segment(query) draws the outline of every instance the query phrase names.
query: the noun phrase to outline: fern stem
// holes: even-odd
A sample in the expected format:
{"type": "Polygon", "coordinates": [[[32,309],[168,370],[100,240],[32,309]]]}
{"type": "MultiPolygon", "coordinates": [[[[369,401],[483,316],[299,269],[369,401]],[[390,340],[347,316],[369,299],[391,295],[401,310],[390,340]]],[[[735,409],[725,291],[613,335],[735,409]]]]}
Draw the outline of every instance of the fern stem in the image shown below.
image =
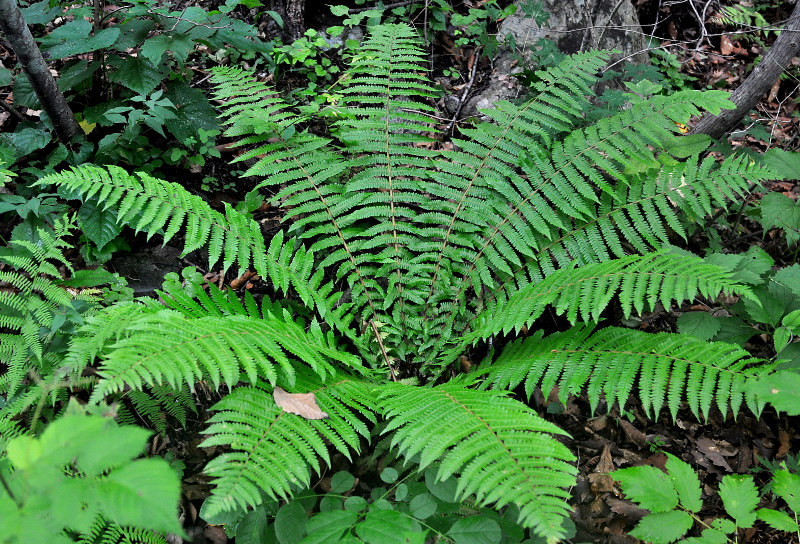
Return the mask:
{"type": "Polygon", "coordinates": [[[381,337],[374,320],[370,319],[370,324],[380,349],[385,362],[389,370],[392,381],[398,381],[394,370],[392,366],[386,350],[383,344],[381,337]]]}

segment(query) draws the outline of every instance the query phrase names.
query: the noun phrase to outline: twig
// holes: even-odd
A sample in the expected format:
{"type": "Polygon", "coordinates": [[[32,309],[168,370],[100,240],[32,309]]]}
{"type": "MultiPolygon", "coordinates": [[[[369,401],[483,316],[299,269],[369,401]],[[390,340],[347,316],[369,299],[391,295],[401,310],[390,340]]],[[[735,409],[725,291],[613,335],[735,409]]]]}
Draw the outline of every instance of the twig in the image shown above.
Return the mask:
{"type": "MultiPolygon", "coordinates": [[[[392,9],[396,7],[400,7],[412,4],[417,2],[419,0],[406,0],[384,5],[383,8],[385,10],[392,9]]],[[[362,12],[374,9],[377,9],[377,6],[370,6],[372,7],[352,8],[348,11],[348,14],[353,14],[362,12]]]]}
{"type": "Polygon", "coordinates": [[[0,99],[0,107],[8,112],[13,116],[19,121],[24,121],[27,119],[23,115],[11,106],[7,104],[5,100],[0,99]]]}
{"type": "Polygon", "coordinates": [[[453,116],[445,130],[445,132],[450,132],[452,137],[452,131],[465,102],[470,90],[473,85],[479,60],[479,55],[482,47],[478,47],[474,53],[474,57],[473,64],[469,81],[459,100],[458,106],[453,116]]]}
{"type": "Polygon", "coordinates": [[[387,366],[389,370],[392,381],[397,381],[397,378],[387,353],[384,346],[379,332],[376,325],[373,320],[370,320],[371,327],[379,345],[382,355],[387,366]]]}

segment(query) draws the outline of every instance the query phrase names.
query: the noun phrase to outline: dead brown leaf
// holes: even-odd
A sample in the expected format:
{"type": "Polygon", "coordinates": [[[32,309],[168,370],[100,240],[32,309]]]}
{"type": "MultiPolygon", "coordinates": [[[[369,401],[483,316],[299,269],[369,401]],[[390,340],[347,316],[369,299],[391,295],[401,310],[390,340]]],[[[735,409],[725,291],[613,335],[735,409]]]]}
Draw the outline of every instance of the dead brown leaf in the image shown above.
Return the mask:
{"type": "Polygon", "coordinates": [[[273,397],[276,404],[286,412],[298,415],[306,419],[311,419],[313,420],[329,418],[328,414],[320,409],[313,393],[290,393],[281,388],[276,386],[273,392],[273,397]]]}

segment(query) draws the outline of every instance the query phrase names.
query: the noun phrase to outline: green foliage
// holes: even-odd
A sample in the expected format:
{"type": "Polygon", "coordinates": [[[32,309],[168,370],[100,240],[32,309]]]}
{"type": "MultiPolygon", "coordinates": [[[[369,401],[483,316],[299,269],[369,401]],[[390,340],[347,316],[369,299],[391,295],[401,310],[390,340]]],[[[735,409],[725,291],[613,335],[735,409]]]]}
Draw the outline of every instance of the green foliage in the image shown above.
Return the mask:
{"type": "Polygon", "coordinates": [[[798,533],[797,515],[800,508],[800,477],[783,468],[775,472],[771,485],[772,493],[786,503],[791,515],[782,510],[763,508],[757,509],[761,498],[751,476],[725,475],[719,487],[719,495],[726,512],[733,519],[719,518],[709,525],[699,517],[702,506],[700,480],[689,465],[672,455],[667,453],[666,473],[652,466],[644,466],[622,469],[610,473],[621,485],[623,492],[641,507],[650,511],[630,534],[651,544],[669,544],[683,538],[696,523],[702,530],[701,536],[685,538],[680,542],[687,544],[723,544],[737,542],[736,529],[752,527],[757,518],[776,530],[798,533]]]}
{"type": "Polygon", "coordinates": [[[57,223],[52,233],[42,229],[38,231],[41,246],[26,240],[11,240],[11,250],[4,248],[0,255],[0,262],[8,266],[0,271],[0,281],[7,283],[11,289],[0,291],[0,351],[0,358],[8,369],[0,379],[0,391],[13,396],[20,388],[24,379],[30,370],[34,369],[41,375],[48,375],[59,362],[58,354],[48,351],[49,344],[54,336],[67,332],[66,322],[81,322],[80,312],[88,308],[74,305],[76,297],[89,302],[97,299],[89,295],[76,296],[62,285],[62,278],[58,265],[71,271],[71,266],[61,251],[70,245],[64,239],[74,225],[67,218],[57,223]]]}
{"type": "MultiPolygon", "coordinates": [[[[564,433],[500,389],[562,385],[562,396],[586,387],[595,408],[602,393],[624,406],[637,378],[646,409],[655,415],[666,401],[673,416],[684,398],[696,414],[707,416],[715,399],[722,412],[738,411],[744,399],[757,414],[764,402],[746,389],[747,378],[764,375],[772,367],[727,344],[705,344],[687,335],[661,335],[579,326],[543,339],[541,331],[510,345],[472,375],[442,383],[466,347],[531,325],[549,304],[573,323],[598,320],[613,300],[626,316],[656,304],[734,292],[756,307],[752,278],[730,267],[661,249],[673,235],[685,237],[681,215],[697,220],[747,192],[751,183],[773,176],[771,170],[747,158],[701,159],[709,139],[682,137],[676,123],[731,105],[722,93],[685,91],[664,97],[649,81],[630,86],[629,108],[594,123],[584,115],[607,52],[579,53],[536,75],[533,98],[520,105],[503,102],[485,113],[491,121],[463,129],[452,150],[439,150],[431,100],[438,95],[422,70],[426,59],[415,32],[407,25],[380,25],[355,53],[335,104],[294,108],[249,74],[228,68],[213,71],[228,136],[247,148],[237,161],[256,159],[245,174],[260,176],[255,191],[273,187],[291,225],[266,245],[247,205],[219,213],[174,183],[113,167],[80,166],[39,180],[101,210],[114,209],[115,223],[172,239],[185,227],[185,253],[208,244],[210,265],[253,267],[285,301],[239,299],[232,290],[202,289],[202,277],[191,269],[168,277],[160,294],[166,307],[153,300],[120,303],[96,313],[74,335],[54,377],[70,384],[90,366],[97,367],[89,404],[128,397],[156,427],[161,393],[184,394],[199,381],[226,395],[215,406],[203,447],[222,446],[224,452],[205,467],[216,487],[201,512],[205,520],[225,515],[241,521],[243,535],[268,535],[265,510],[278,499],[292,499],[274,511],[276,538],[281,542],[324,542],[335,532],[343,539],[382,542],[397,536],[421,544],[428,530],[458,544],[499,541],[506,534],[537,536],[553,542],[568,535],[566,499],[576,473],[569,450],[552,436],[564,433]],[[375,432],[388,435],[382,445],[425,474],[425,493],[394,487],[394,505],[378,487],[369,500],[353,493],[338,506],[331,495],[309,521],[305,513],[317,505],[299,491],[334,463],[330,447],[351,461],[375,432]],[[287,410],[286,394],[296,403],[312,403],[322,419],[308,419],[287,410]],[[462,519],[447,518],[460,504],[473,512],[462,519]],[[327,138],[310,131],[319,121],[330,126],[327,138]]],[[[676,480],[653,505],[675,532],[692,519],[670,509],[679,503],[697,507],[696,493],[676,480]]],[[[206,28],[188,7],[183,31],[206,28]]],[[[398,482],[398,470],[381,473],[384,483],[398,482]]],[[[103,517],[124,526],[132,520],[103,517]]],[[[106,230],[89,229],[98,240],[106,230]]]]}
{"type": "Polygon", "coordinates": [[[757,414],[764,406],[745,386],[749,379],[766,375],[771,368],[741,348],[726,343],[708,343],[685,336],[666,333],[649,334],[634,330],[610,327],[594,332],[593,327],[574,327],[568,331],[543,338],[541,334],[516,341],[507,347],[492,365],[483,370],[487,380],[493,387],[512,390],[524,382],[526,393],[530,396],[535,388],[540,385],[545,395],[558,385],[560,400],[565,403],[569,394],[586,390],[594,412],[603,394],[610,405],[616,401],[623,410],[634,385],[638,383],[638,394],[648,417],[657,417],[665,402],[674,420],[682,401],[686,400],[695,416],[707,418],[714,399],[724,417],[730,408],[735,416],[744,401],[757,414]]]}
{"type": "Polygon", "coordinates": [[[566,490],[577,471],[570,463],[574,458],[567,448],[550,435],[564,433],[552,424],[540,418],[530,409],[500,392],[467,390],[456,380],[446,385],[425,389],[398,384],[384,387],[381,402],[385,407],[387,423],[384,433],[393,431],[392,443],[405,458],[415,458],[418,454],[420,470],[440,459],[436,480],[445,480],[456,473],[460,473],[454,497],[461,500],[474,495],[479,505],[495,503],[495,509],[513,503],[519,510],[518,518],[521,525],[533,528],[538,534],[547,535],[559,534],[561,521],[568,511],[566,490]],[[439,418],[448,421],[450,432],[440,433],[439,418]]]}
{"type": "Polygon", "coordinates": [[[98,515],[114,523],[146,529],[183,533],[175,515],[179,493],[178,477],[162,459],[134,459],[142,453],[149,432],[135,427],[118,427],[112,418],[84,414],[77,403],[72,403],[63,417],[49,425],[39,438],[24,436],[10,440],[5,446],[6,456],[0,460],[0,476],[4,484],[0,490],[0,513],[4,521],[3,542],[73,542],[62,532],[67,530],[89,533],[98,515]]]}
{"type": "Polygon", "coordinates": [[[143,173],[134,176],[117,167],[99,168],[89,164],[43,177],[36,185],[56,185],[84,199],[102,203],[102,210],[114,207],[117,223],[128,224],[137,231],[143,231],[151,235],[161,233],[166,244],[185,225],[184,255],[189,253],[207,244],[209,249],[209,267],[213,267],[222,257],[224,270],[228,268],[237,260],[243,270],[252,262],[257,271],[266,274],[265,251],[264,242],[257,224],[249,216],[237,212],[226,203],[225,215],[214,210],[201,198],[190,193],[178,185],[165,182],[143,173]]]}

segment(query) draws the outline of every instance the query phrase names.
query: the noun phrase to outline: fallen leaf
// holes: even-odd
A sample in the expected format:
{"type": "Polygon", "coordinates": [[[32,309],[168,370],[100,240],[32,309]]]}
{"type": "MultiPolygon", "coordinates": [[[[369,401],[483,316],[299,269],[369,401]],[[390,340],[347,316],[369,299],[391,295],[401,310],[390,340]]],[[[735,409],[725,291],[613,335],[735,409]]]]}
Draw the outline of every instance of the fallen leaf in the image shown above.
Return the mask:
{"type": "Polygon", "coordinates": [[[734,51],[735,47],[732,42],[729,36],[723,34],[720,39],[720,52],[724,55],[730,55],[734,51]]]}
{"type": "Polygon", "coordinates": [[[273,396],[276,404],[286,412],[298,415],[306,419],[325,419],[329,417],[328,414],[320,409],[316,401],[314,393],[290,393],[279,387],[274,387],[273,396]]]}
{"type": "Polygon", "coordinates": [[[719,446],[716,442],[708,438],[702,437],[697,440],[696,445],[699,452],[700,452],[715,465],[724,469],[728,472],[732,472],[732,469],[723,456],[719,446]]]}

